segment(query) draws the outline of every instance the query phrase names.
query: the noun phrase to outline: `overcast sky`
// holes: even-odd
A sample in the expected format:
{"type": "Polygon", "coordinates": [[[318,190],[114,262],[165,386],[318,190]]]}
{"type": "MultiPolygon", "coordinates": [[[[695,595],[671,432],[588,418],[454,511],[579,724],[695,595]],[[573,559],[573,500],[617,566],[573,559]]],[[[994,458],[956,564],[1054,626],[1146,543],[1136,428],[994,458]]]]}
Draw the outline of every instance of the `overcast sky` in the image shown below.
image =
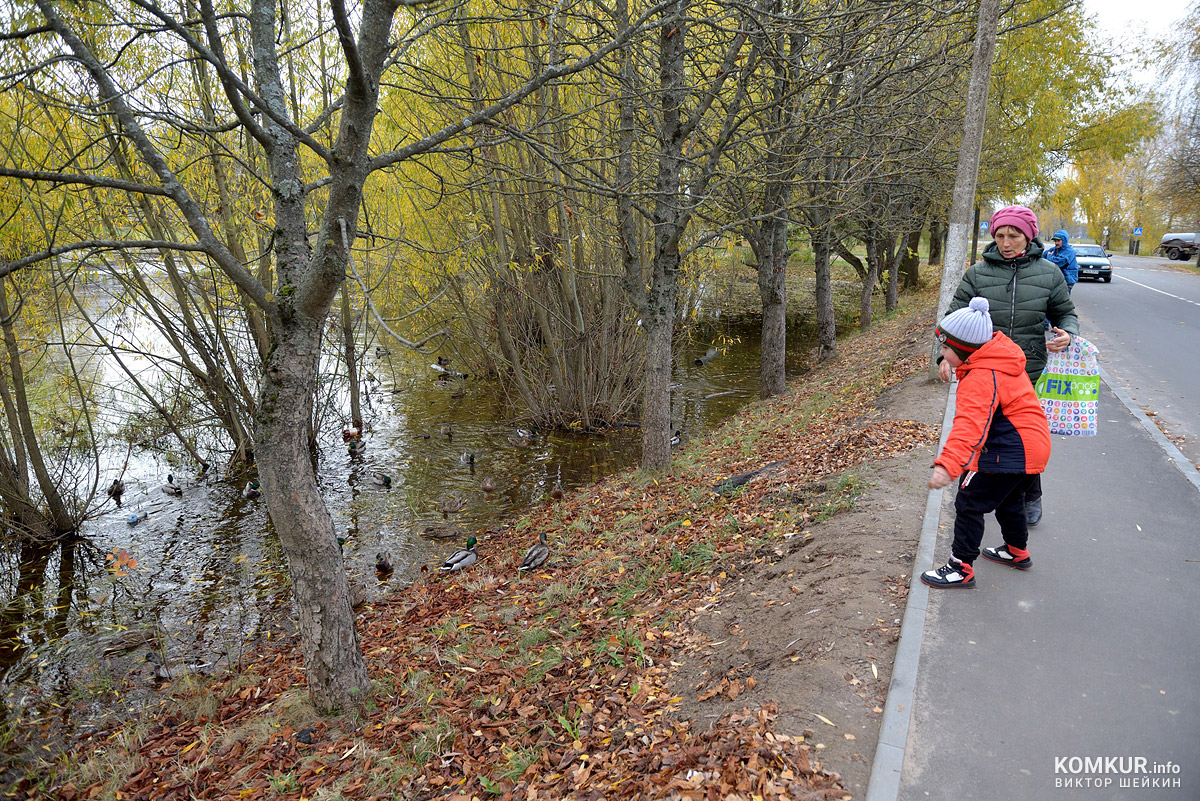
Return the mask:
{"type": "Polygon", "coordinates": [[[1185,0],[1083,0],[1089,12],[1097,18],[1102,29],[1111,36],[1119,36],[1123,33],[1140,29],[1153,36],[1160,36],[1168,31],[1173,23],[1183,18],[1186,14],[1189,3],[1185,0]]]}

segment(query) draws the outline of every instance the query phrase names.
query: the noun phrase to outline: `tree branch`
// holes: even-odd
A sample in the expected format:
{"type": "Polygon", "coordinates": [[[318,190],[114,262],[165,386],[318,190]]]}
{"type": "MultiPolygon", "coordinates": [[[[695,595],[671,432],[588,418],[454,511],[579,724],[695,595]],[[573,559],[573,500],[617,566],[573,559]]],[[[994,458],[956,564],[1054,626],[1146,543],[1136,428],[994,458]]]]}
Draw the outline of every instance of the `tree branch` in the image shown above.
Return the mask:
{"type": "Polygon", "coordinates": [[[37,263],[63,254],[80,250],[160,249],[166,249],[207,253],[206,248],[199,244],[182,243],[163,240],[88,240],[62,245],[53,246],[21,258],[6,262],[0,266],[0,279],[19,270],[37,263]]]}
{"type": "Polygon", "coordinates": [[[0,167],[0,177],[8,177],[40,182],[46,182],[58,185],[75,184],[101,188],[107,188],[149,195],[169,196],[167,191],[161,187],[91,175],[62,173],[51,171],[22,170],[5,167],[0,167]]]}

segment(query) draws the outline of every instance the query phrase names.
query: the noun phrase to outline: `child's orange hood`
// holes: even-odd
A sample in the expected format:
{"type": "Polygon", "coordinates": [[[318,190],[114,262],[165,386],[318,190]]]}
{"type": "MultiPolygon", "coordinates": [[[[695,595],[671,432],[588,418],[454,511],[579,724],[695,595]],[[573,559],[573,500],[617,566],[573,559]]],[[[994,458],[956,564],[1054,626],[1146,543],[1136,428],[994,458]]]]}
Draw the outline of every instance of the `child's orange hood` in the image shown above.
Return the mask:
{"type": "Polygon", "coordinates": [[[1002,332],[995,331],[991,339],[970,356],[968,360],[955,371],[960,379],[972,369],[978,368],[994,370],[1007,375],[1016,375],[1025,373],[1026,356],[1020,347],[1002,332]]]}

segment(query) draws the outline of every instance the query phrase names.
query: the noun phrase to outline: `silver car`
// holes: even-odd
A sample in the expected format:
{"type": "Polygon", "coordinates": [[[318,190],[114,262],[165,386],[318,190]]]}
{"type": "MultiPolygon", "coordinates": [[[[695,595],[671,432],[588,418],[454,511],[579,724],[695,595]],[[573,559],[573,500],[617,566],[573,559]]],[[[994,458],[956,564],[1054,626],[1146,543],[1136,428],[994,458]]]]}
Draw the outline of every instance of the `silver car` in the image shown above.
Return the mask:
{"type": "Polygon", "coordinates": [[[1073,244],[1078,265],[1079,279],[1090,278],[1106,282],[1111,282],[1112,276],[1111,254],[1106,252],[1100,245],[1086,244],[1073,244]]]}

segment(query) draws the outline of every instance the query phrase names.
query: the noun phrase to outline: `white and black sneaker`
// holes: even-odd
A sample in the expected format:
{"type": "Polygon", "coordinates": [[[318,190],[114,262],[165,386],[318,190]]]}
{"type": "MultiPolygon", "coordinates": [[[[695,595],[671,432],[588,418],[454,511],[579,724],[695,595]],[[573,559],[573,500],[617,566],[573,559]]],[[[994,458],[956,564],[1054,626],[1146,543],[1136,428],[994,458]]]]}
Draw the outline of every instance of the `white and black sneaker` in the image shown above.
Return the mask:
{"type": "Polygon", "coordinates": [[[974,572],[971,565],[957,560],[951,557],[945,565],[935,570],[926,571],[921,574],[921,581],[928,586],[941,589],[948,588],[974,588],[975,584],[974,572]]]}
{"type": "Polygon", "coordinates": [[[1028,570],[1032,565],[1032,561],[1027,550],[1015,552],[1011,551],[1009,545],[1005,544],[996,548],[983,548],[981,555],[990,561],[1006,565],[1019,570],[1028,570]]]}

